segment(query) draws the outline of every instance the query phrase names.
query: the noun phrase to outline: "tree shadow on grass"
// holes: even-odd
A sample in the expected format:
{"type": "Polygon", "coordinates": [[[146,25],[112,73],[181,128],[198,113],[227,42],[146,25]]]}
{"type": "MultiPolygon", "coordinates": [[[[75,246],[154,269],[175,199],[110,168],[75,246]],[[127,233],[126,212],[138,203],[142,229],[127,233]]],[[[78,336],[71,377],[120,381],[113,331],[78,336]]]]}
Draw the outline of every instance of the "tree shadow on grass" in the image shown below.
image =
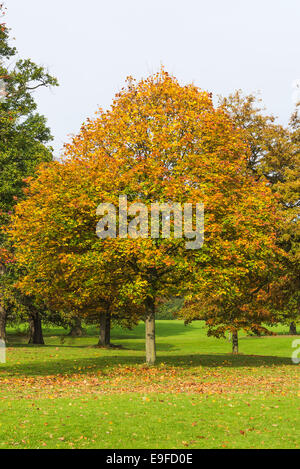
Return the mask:
{"type": "MultiPolygon", "coordinates": [[[[48,349],[54,349],[58,348],[62,350],[65,349],[73,349],[74,351],[80,349],[85,350],[90,349],[115,350],[123,351],[124,353],[129,352],[138,352],[145,351],[145,344],[143,340],[141,340],[138,342],[131,343],[128,337],[128,343],[125,339],[120,343],[113,341],[111,343],[112,347],[99,347],[97,344],[97,340],[89,344],[81,344],[77,338],[73,338],[69,340],[73,343],[62,343],[58,342],[51,344],[37,345],[33,344],[29,344],[26,342],[11,342],[7,344],[7,349],[23,349],[24,352],[37,349],[39,348],[47,350],[48,349]]],[[[168,352],[177,350],[178,348],[176,344],[164,343],[160,343],[156,345],[157,351],[161,351],[168,352]]],[[[79,361],[82,358],[77,357],[79,361]]]]}
{"type": "MultiPolygon", "coordinates": [[[[290,357],[269,356],[261,355],[252,355],[242,354],[234,355],[231,353],[216,353],[214,354],[197,354],[182,356],[178,356],[170,355],[166,357],[163,357],[163,361],[168,364],[174,366],[195,367],[199,366],[215,368],[213,367],[239,368],[251,368],[270,367],[288,365],[293,365],[292,361],[290,357]]],[[[161,355],[158,360],[161,360],[161,355]]]]}
{"type": "MultiPolygon", "coordinates": [[[[144,364],[145,361],[143,356],[107,355],[106,349],[101,349],[104,355],[87,358],[87,357],[72,359],[60,359],[56,361],[52,357],[48,360],[13,364],[0,365],[0,381],[3,374],[17,377],[24,376],[29,377],[62,374],[69,376],[75,373],[85,375],[85,374],[101,372],[105,374],[108,368],[123,366],[134,366],[144,364]]],[[[156,365],[163,363],[168,366],[181,367],[185,369],[194,368],[200,366],[210,368],[220,367],[227,368],[265,368],[277,366],[289,366],[294,365],[289,357],[266,356],[244,355],[233,356],[232,354],[214,354],[178,355],[162,355],[160,354],[157,359],[156,365]]],[[[198,372],[193,370],[193,374],[198,372]]]]}

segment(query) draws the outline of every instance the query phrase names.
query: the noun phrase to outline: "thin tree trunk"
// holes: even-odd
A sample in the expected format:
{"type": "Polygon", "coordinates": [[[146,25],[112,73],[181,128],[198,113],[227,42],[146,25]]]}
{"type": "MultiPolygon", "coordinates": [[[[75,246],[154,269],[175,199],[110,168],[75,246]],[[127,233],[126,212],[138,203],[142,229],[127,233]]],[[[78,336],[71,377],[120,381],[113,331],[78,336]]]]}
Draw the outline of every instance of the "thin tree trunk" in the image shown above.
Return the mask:
{"type": "Polygon", "coordinates": [[[106,347],[110,346],[110,339],[111,319],[110,315],[109,310],[105,313],[100,314],[100,332],[98,345],[106,347]]]}
{"type": "Polygon", "coordinates": [[[105,335],[106,345],[110,346],[111,330],[111,316],[109,312],[107,312],[106,316],[105,331],[105,335]]]}
{"type": "Polygon", "coordinates": [[[294,321],[290,323],[289,334],[292,335],[297,335],[297,331],[295,322],[294,321]]]}
{"type": "Polygon", "coordinates": [[[42,345],[44,345],[44,342],[42,328],[42,324],[40,316],[38,312],[36,310],[36,312],[32,314],[29,320],[30,329],[30,333],[29,344],[42,345]]]}
{"type": "Polygon", "coordinates": [[[71,325],[71,329],[69,335],[69,336],[74,337],[80,337],[82,336],[84,331],[83,330],[81,323],[81,320],[78,318],[74,318],[74,319],[71,325]]]}
{"type": "Polygon", "coordinates": [[[232,353],[234,354],[238,354],[238,332],[236,329],[234,332],[233,330],[232,337],[232,353]]]}
{"type": "MultiPolygon", "coordinates": [[[[6,342],[6,326],[7,316],[7,312],[4,306],[4,305],[1,304],[1,298],[0,300],[0,340],[6,342]]],[[[0,265],[0,276],[5,274],[5,267],[1,264],[0,265]]]]}
{"type": "Polygon", "coordinates": [[[0,303],[0,340],[6,342],[6,326],[7,314],[5,309],[0,303]]]}
{"type": "Polygon", "coordinates": [[[148,365],[153,365],[156,360],[156,354],[155,331],[155,304],[153,298],[148,298],[146,306],[147,307],[145,323],[146,345],[146,361],[148,365]]]}

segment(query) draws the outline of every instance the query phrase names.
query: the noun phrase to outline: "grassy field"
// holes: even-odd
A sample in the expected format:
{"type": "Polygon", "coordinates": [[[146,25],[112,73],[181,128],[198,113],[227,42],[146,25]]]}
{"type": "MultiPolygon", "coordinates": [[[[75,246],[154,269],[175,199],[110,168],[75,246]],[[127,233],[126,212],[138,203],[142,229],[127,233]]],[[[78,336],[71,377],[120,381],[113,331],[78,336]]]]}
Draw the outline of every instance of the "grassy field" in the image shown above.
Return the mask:
{"type": "Polygon", "coordinates": [[[144,365],[144,324],[130,331],[114,328],[111,341],[123,348],[97,349],[97,330],[90,326],[85,337],[78,339],[69,338],[63,329],[45,329],[45,346],[29,346],[23,332],[10,329],[6,364],[0,364],[0,448],[157,448],[161,449],[186,448],[300,448],[300,379],[300,365],[294,365],[291,360],[293,337],[285,335],[288,329],[278,328],[276,337],[240,337],[240,356],[231,355],[231,342],[207,337],[202,323],[197,322],[185,327],[181,321],[157,321],[157,366],[148,368],[144,365]]]}

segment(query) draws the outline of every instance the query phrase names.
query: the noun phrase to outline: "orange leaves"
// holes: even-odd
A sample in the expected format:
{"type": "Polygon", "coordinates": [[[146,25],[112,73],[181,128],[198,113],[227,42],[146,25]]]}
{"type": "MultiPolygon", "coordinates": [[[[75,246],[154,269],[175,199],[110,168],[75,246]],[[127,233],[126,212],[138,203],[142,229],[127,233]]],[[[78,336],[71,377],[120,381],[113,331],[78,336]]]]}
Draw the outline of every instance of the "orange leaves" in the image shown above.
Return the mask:
{"type": "MultiPolygon", "coordinates": [[[[32,377],[19,376],[11,377],[2,380],[1,391],[1,398],[10,400],[21,395],[26,399],[31,399],[35,397],[43,397],[49,399],[54,399],[58,397],[74,397],[74,393],[79,396],[88,395],[124,393],[136,392],[141,394],[143,402],[149,402],[148,394],[169,392],[173,394],[182,393],[208,395],[220,395],[247,394],[255,388],[258,395],[267,393],[293,395],[297,386],[297,370],[291,366],[288,373],[281,368],[264,369],[264,373],[255,376],[252,370],[241,369],[241,373],[237,375],[235,368],[225,367],[218,367],[212,370],[198,368],[191,370],[178,366],[149,367],[143,366],[119,366],[100,372],[95,372],[84,370],[84,374],[76,373],[69,375],[55,375],[32,377]],[[290,373],[294,373],[294,380],[290,373]]],[[[198,421],[192,421],[191,426],[196,427],[198,421]]],[[[11,405],[8,401],[7,405],[11,405]]]]}

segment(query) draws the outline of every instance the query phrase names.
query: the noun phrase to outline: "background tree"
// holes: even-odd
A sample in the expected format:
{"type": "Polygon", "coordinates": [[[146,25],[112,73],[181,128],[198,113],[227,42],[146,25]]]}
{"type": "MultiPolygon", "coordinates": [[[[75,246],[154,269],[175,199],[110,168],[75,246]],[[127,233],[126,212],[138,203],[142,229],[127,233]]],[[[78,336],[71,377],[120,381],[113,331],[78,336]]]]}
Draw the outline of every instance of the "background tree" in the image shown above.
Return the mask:
{"type": "Polygon", "coordinates": [[[184,304],[184,298],[180,297],[175,297],[171,298],[163,298],[158,301],[156,317],[160,320],[172,320],[176,319],[178,314],[182,308],[184,304]]]}
{"type": "Polygon", "coordinates": [[[112,191],[113,173],[108,174],[104,180],[102,171],[109,171],[105,161],[97,160],[88,164],[76,159],[61,163],[57,161],[42,165],[39,169],[36,178],[32,178],[26,191],[27,198],[17,205],[14,220],[13,234],[17,260],[21,266],[26,266],[26,273],[20,280],[18,285],[24,294],[34,296],[38,302],[44,303],[50,311],[60,311],[66,324],[77,320],[97,321],[100,326],[99,346],[110,346],[110,320],[118,321],[122,324],[131,325],[136,323],[138,311],[135,307],[135,314],[127,299],[120,292],[126,273],[122,264],[116,265],[109,251],[104,249],[96,235],[96,226],[97,222],[96,209],[99,202],[107,197],[107,193],[112,191]],[[120,305],[124,305],[122,311],[120,305]]]}
{"type": "Polygon", "coordinates": [[[281,224],[278,228],[277,239],[277,244],[286,251],[287,255],[282,259],[283,267],[275,283],[269,286],[269,294],[268,301],[272,303],[271,307],[279,313],[283,322],[290,323],[290,333],[296,333],[296,323],[299,319],[300,298],[299,289],[300,283],[299,279],[300,259],[299,249],[300,229],[299,219],[300,193],[300,138],[298,105],[290,120],[289,126],[285,127],[277,123],[275,117],[267,114],[261,104],[261,100],[255,95],[244,96],[240,90],[226,98],[220,98],[220,104],[241,129],[243,129],[251,150],[248,160],[248,166],[257,180],[263,177],[267,179],[273,192],[277,194],[282,213],[281,224]]]}
{"type": "Polygon", "coordinates": [[[13,254],[5,236],[4,230],[9,221],[12,209],[18,200],[24,196],[23,191],[28,176],[33,174],[39,163],[43,161],[52,161],[52,149],[48,144],[52,138],[45,118],[36,112],[37,106],[33,97],[33,91],[40,87],[56,86],[57,82],[44,68],[36,65],[30,59],[13,61],[17,53],[16,48],[11,46],[9,40],[9,30],[4,21],[5,7],[1,3],[0,8],[1,23],[0,28],[0,76],[5,90],[0,100],[0,250],[9,252],[10,263],[4,256],[0,257],[1,271],[0,301],[1,305],[0,315],[1,331],[1,338],[5,337],[5,325],[10,302],[13,297],[19,301],[21,297],[15,291],[13,285],[14,281],[20,274],[18,267],[12,260],[13,254]]]}

